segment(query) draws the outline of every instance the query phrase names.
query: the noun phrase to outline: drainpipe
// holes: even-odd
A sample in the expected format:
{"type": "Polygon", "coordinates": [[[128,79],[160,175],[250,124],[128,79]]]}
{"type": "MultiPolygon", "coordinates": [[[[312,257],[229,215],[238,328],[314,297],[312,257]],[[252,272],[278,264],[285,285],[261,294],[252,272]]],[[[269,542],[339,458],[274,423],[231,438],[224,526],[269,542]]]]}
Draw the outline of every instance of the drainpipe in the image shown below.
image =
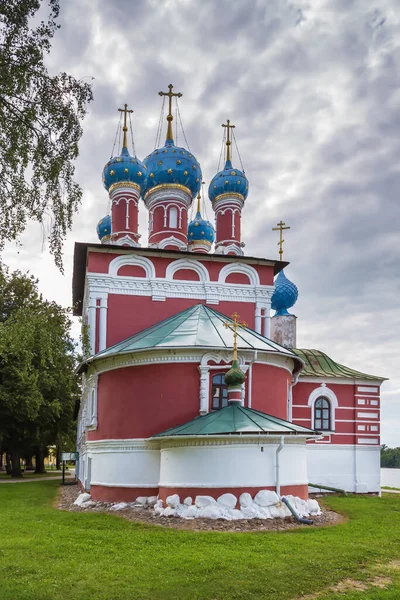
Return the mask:
{"type": "Polygon", "coordinates": [[[280,498],[280,473],[279,458],[279,454],[283,448],[284,444],[284,436],[281,436],[280,441],[280,443],[276,450],[276,493],[279,498],[280,498]]]}
{"type": "Polygon", "coordinates": [[[306,517],[300,517],[294,508],[289,502],[286,497],[282,497],[281,499],[283,503],[287,506],[294,517],[298,522],[304,524],[311,525],[313,524],[313,520],[305,518],[306,517]]]}

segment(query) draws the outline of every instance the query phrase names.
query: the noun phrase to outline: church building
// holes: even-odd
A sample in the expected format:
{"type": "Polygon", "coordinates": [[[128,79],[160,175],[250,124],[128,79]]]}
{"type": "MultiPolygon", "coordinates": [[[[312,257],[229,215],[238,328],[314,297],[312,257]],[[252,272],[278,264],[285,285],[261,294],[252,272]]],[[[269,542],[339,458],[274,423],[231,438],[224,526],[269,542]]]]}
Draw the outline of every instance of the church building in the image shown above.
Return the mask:
{"type": "MultiPolygon", "coordinates": [[[[384,379],[359,372],[336,362],[321,351],[296,347],[296,316],[289,313],[299,294],[296,286],[284,275],[288,262],[245,255],[241,232],[242,212],[252,197],[243,167],[232,162],[233,125],[228,120],[224,127],[225,163],[208,184],[208,201],[202,195],[202,170],[191,150],[174,144],[172,101],[181,96],[170,90],[159,94],[168,102],[166,141],[141,161],[129,147],[127,133],[131,110],[123,108],[122,148],[103,168],[103,182],[109,196],[109,213],[97,225],[99,243],[75,243],[73,286],[74,314],[82,316],[88,343],[81,369],[83,385],[78,421],[79,483],[97,500],[114,502],[135,500],[139,496],[157,496],[163,501],[172,494],[185,496],[251,493],[270,490],[307,499],[311,486],[323,485],[360,493],[380,491],[380,387],[384,379]],[[148,212],[148,247],[141,247],[138,225],[139,209],[148,212]],[[206,200],[216,215],[214,225],[204,217],[206,200]]],[[[281,238],[285,223],[278,223],[281,238]]]]}

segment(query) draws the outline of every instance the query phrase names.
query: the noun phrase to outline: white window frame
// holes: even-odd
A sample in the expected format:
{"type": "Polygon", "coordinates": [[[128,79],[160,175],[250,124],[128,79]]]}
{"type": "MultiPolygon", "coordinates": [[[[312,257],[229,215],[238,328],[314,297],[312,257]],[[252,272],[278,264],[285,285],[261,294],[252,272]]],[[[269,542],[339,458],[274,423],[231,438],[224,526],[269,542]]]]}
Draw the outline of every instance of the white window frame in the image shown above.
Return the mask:
{"type": "Polygon", "coordinates": [[[330,433],[334,433],[336,420],[335,419],[335,409],[339,406],[337,397],[335,393],[331,389],[326,386],[326,384],[322,384],[322,385],[311,392],[308,399],[308,405],[311,409],[311,428],[315,429],[314,419],[315,415],[315,403],[319,397],[324,397],[329,401],[331,405],[331,415],[330,430],[326,431],[324,430],[323,434],[330,433]]]}

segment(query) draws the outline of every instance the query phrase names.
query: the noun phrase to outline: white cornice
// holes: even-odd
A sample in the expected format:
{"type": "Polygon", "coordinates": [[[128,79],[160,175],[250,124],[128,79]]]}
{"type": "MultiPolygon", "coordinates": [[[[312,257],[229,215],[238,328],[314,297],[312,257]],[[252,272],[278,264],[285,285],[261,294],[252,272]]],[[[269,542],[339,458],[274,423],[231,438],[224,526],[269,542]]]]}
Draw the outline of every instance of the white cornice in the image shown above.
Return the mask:
{"type": "Polygon", "coordinates": [[[382,386],[383,380],[377,378],[373,380],[350,378],[337,378],[325,376],[316,377],[310,376],[304,376],[300,374],[299,378],[298,383],[314,383],[320,385],[324,382],[324,383],[332,385],[334,384],[345,385],[375,385],[382,386]]]}
{"type": "MultiPolygon", "coordinates": [[[[244,302],[252,302],[261,304],[264,308],[269,308],[274,289],[273,285],[254,285],[234,284],[211,281],[170,280],[162,278],[157,278],[113,276],[109,274],[95,273],[88,272],[87,277],[87,284],[91,296],[104,292],[123,295],[148,296],[159,298],[186,298],[204,300],[215,305],[221,301],[244,302]]],[[[139,261],[130,261],[125,263],[122,259],[117,266],[121,267],[125,264],[139,264],[139,261]]],[[[238,272],[244,272],[244,270],[238,268],[238,272]]]]}
{"type": "MultiPolygon", "coordinates": [[[[194,363],[205,366],[205,360],[211,356],[219,362],[226,362],[228,354],[226,349],[216,348],[199,348],[185,349],[175,348],[171,349],[159,348],[153,349],[136,351],[102,358],[100,357],[94,361],[89,360],[87,377],[121,368],[140,366],[154,364],[177,363],[194,363]]],[[[257,363],[272,366],[286,370],[291,375],[293,368],[293,358],[288,356],[262,351],[258,351],[257,363]]],[[[239,362],[243,367],[253,362],[254,356],[254,350],[239,350],[239,362]]]]}

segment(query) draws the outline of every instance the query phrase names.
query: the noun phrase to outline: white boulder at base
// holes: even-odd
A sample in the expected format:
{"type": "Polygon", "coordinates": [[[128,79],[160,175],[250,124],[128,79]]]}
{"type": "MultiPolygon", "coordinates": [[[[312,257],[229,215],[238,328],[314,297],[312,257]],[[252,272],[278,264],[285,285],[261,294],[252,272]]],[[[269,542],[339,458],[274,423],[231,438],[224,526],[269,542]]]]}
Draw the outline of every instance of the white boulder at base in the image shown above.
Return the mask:
{"type": "MultiPolygon", "coordinates": [[[[158,500],[154,508],[155,514],[159,516],[176,517],[187,519],[203,518],[232,520],[257,518],[262,519],[284,518],[292,516],[290,511],[287,507],[279,498],[275,492],[268,490],[260,490],[253,499],[249,493],[242,493],[238,499],[232,494],[228,493],[221,496],[216,500],[210,496],[196,496],[194,505],[190,497],[185,498],[182,504],[177,494],[167,497],[165,508],[162,500],[158,500]],[[241,509],[236,508],[238,502],[241,509]]],[[[286,498],[301,518],[321,514],[321,510],[317,501],[313,499],[304,500],[287,494],[286,498]]]]}

